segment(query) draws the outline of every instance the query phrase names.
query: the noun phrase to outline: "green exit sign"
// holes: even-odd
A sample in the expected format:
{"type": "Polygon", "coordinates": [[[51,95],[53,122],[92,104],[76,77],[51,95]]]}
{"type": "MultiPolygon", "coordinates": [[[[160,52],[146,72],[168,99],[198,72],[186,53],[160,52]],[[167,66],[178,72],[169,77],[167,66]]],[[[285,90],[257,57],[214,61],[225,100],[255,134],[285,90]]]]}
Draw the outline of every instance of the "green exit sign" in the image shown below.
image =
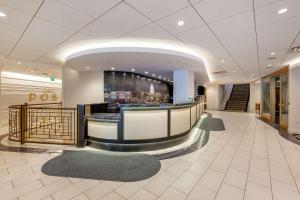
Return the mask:
{"type": "Polygon", "coordinates": [[[56,77],[53,75],[51,75],[50,78],[51,81],[55,81],[56,77]]]}

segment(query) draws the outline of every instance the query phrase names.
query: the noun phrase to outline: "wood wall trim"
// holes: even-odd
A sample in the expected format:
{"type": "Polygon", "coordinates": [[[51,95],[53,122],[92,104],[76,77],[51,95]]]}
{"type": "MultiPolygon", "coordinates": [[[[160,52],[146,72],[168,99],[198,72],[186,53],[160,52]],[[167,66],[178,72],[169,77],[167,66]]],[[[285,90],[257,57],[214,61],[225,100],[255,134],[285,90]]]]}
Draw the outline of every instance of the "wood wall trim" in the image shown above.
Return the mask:
{"type": "Polygon", "coordinates": [[[272,76],[272,77],[277,76],[281,74],[288,73],[289,71],[289,66],[284,66],[284,67],[278,70],[267,75],[263,77],[262,78],[262,79],[267,77],[272,76]]]}

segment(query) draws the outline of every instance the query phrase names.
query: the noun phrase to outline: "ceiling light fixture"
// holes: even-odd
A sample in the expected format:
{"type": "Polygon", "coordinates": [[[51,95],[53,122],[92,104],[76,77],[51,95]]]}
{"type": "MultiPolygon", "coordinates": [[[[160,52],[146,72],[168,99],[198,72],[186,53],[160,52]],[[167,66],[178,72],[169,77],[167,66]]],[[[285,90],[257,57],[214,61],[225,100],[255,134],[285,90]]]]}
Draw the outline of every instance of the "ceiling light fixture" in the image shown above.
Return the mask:
{"type": "Polygon", "coordinates": [[[270,64],[268,64],[268,67],[272,67],[272,65],[270,64]]]}
{"type": "Polygon", "coordinates": [[[115,70],[115,68],[113,67],[111,67],[111,70],[115,70]]]}
{"type": "Polygon", "coordinates": [[[276,53],[275,52],[271,52],[270,55],[276,55],[276,53]]]}
{"type": "Polygon", "coordinates": [[[157,77],[160,79],[163,77],[159,76],[157,77]]]}
{"type": "Polygon", "coordinates": [[[162,78],[165,80],[166,80],[166,77],[162,78]]]}
{"type": "Polygon", "coordinates": [[[135,69],[131,69],[132,72],[135,72],[135,69]]]}
{"type": "Polygon", "coordinates": [[[237,71],[235,70],[231,71],[234,73],[237,71]]]}
{"type": "Polygon", "coordinates": [[[5,17],[8,16],[4,13],[0,11],[0,17],[5,17]]]}
{"type": "Polygon", "coordinates": [[[221,60],[222,63],[225,63],[225,60],[221,60]]]}
{"type": "Polygon", "coordinates": [[[154,77],[157,75],[153,74],[151,75],[154,77]]]}
{"type": "Polygon", "coordinates": [[[19,61],[16,63],[19,65],[23,64],[19,61]]]}
{"type": "Polygon", "coordinates": [[[87,68],[85,69],[90,70],[90,67],[88,66],[85,67],[87,68]]]}
{"type": "Polygon", "coordinates": [[[148,71],[145,71],[145,74],[148,74],[148,71]]]}
{"type": "Polygon", "coordinates": [[[282,8],[284,9],[280,9],[278,12],[278,14],[282,14],[287,12],[289,10],[286,8],[282,8]]]}
{"type": "Polygon", "coordinates": [[[177,23],[178,26],[183,26],[184,25],[184,21],[183,20],[179,20],[177,23]]]}

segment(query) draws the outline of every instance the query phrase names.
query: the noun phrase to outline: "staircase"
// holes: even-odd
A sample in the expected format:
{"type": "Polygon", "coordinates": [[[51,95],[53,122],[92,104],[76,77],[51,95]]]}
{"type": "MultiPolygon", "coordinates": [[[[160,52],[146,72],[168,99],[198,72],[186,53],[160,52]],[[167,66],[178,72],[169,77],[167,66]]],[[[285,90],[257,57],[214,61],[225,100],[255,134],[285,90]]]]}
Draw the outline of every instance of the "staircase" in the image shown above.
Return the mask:
{"type": "Polygon", "coordinates": [[[233,87],[230,97],[226,104],[225,111],[246,112],[247,112],[248,105],[250,92],[250,84],[235,84],[233,87]]]}

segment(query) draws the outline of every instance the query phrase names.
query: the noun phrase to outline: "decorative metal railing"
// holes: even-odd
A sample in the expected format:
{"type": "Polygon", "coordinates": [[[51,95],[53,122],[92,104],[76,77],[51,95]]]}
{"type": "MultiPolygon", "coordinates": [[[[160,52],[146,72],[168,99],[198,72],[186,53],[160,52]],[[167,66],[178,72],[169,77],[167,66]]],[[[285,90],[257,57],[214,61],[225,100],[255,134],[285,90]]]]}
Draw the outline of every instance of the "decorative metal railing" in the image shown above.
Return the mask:
{"type": "Polygon", "coordinates": [[[9,140],[19,142],[23,144],[27,142],[40,143],[63,144],[69,144],[74,145],[76,144],[77,128],[77,117],[75,108],[64,108],[61,103],[51,103],[47,104],[33,104],[15,105],[9,107],[9,140]]]}

